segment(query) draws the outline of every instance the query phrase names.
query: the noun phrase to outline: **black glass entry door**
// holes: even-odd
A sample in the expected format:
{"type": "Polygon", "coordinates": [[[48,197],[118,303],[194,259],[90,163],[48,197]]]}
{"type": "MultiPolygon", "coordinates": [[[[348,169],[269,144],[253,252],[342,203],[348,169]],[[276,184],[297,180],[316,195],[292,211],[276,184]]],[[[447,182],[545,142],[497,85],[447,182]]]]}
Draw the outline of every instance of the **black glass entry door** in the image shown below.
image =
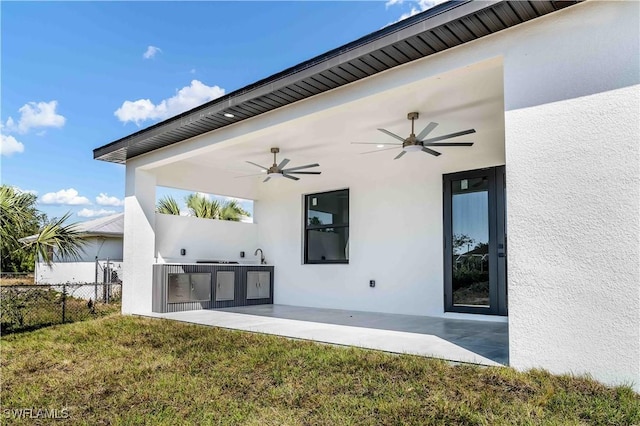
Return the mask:
{"type": "Polygon", "coordinates": [[[455,312],[507,315],[506,254],[505,188],[505,167],[501,166],[491,168],[443,175],[444,195],[444,222],[445,240],[444,244],[445,310],[455,312]]]}

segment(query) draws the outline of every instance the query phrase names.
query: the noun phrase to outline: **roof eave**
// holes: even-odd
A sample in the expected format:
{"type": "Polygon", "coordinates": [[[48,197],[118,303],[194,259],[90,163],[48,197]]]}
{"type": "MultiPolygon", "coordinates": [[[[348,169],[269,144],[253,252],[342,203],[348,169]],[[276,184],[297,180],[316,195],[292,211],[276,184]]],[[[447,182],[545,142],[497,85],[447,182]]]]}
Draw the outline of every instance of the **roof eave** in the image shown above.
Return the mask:
{"type": "MultiPolygon", "coordinates": [[[[394,44],[439,28],[494,7],[498,9],[506,4],[510,10],[515,8],[501,0],[476,1],[468,0],[452,0],[382,29],[252,84],[190,110],[93,150],[95,159],[120,163],[125,163],[127,159],[212,131],[284,106],[284,104],[265,111],[244,117],[226,118],[221,113],[231,108],[243,108],[243,104],[281,90],[340,65],[346,65],[367,55],[378,52],[394,44]],[[207,130],[189,130],[189,125],[205,121],[212,127],[207,130]],[[165,139],[155,141],[151,138],[165,139]]],[[[573,0],[565,2],[540,2],[538,7],[543,8],[542,12],[536,11],[538,17],[576,3],[581,0],[573,0]],[[543,3],[547,4],[548,10],[544,10],[543,3]]],[[[536,17],[524,19],[517,17],[523,22],[536,17]]],[[[473,40],[483,37],[488,34],[476,36],[473,40]]],[[[297,100],[305,99],[316,94],[312,94],[297,100]]],[[[375,72],[355,80],[368,77],[375,72]]],[[[294,100],[285,104],[298,102],[294,100]]],[[[503,30],[497,29],[491,33],[503,30]]],[[[468,42],[461,40],[461,44],[468,42]]]]}

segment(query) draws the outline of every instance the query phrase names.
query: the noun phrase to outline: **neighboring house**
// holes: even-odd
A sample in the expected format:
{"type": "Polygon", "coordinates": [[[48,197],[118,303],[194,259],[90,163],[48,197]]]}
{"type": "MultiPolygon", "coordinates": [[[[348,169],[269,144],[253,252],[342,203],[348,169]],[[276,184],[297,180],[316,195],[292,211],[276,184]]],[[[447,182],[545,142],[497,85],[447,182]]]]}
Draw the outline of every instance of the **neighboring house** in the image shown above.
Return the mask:
{"type": "MultiPolygon", "coordinates": [[[[113,282],[113,271],[121,280],[122,270],[123,248],[124,212],[105,217],[78,223],[77,229],[81,234],[86,243],[82,248],[80,259],[69,259],[60,257],[57,253],[53,252],[53,263],[49,265],[39,259],[35,266],[35,281],[39,284],[84,283],[105,282],[104,273],[108,259],[113,282]]],[[[25,241],[36,239],[36,235],[21,239],[25,241]]]]}
{"type": "Polygon", "coordinates": [[[278,304],[509,322],[509,365],[519,369],[542,367],[556,373],[588,373],[607,383],[632,383],[640,391],[640,146],[639,139],[640,77],[639,6],[637,2],[463,1],[442,4],[206,104],[94,150],[94,158],[126,165],[123,313],[152,312],[155,264],[177,262],[176,271],[190,271],[189,263],[204,259],[242,260],[239,253],[261,247],[274,270],[273,301],[278,304]],[[155,214],[155,185],[253,199],[255,224],[229,223],[155,214]],[[413,151],[395,161],[402,148],[387,145],[401,142],[411,133],[407,113],[418,112],[416,135],[431,122],[439,123],[426,139],[474,128],[475,133],[443,141],[475,143],[470,147],[430,147],[442,156],[413,151]],[[289,168],[319,162],[322,175],[295,175],[302,179],[236,178],[259,171],[245,161],[271,166],[271,147],[280,147],[277,161],[290,158],[289,168]],[[455,264],[455,255],[486,246],[488,260],[455,264]],[[380,127],[401,136],[398,140],[379,131],[380,127]],[[360,155],[379,148],[383,152],[360,155]]]}

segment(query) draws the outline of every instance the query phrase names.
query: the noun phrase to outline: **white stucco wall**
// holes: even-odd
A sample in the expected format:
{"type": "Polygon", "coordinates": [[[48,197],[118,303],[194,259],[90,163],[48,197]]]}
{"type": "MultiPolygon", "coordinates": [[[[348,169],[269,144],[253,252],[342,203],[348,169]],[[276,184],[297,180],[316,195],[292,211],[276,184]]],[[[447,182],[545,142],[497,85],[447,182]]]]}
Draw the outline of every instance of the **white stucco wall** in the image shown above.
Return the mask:
{"type": "Polygon", "coordinates": [[[127,163],[126,172],[124,216],[124,263],[122,297],[122,313],[138,313],[151,312],[152,302],[151,298],[152,290],[152,266],[155,261],[155,202],[156,178],[154,174],[137,167],[140,160],[132,160],[127,163]]]}
{"type": "Polygon", "coordinates": [[[308,178],[292,183],[280,181],[273,185],[263,185],[261,198],[254,206],[255,217],[259,224],[259,240],[269,260],[277,266],[274,293],[275,303],[281,304],[404,314],[441,316],[443,312],[443,266],[442,173],[504,164],[502,145],[497,143],[490,149],[459,154],[454,161],[443,156],[434,162],[422,157],[422,153],[407,155],[400,161],[392,161],[393,154],[362,162],[357,168],[349,168],[347,164],[336,165],[335,170],[323,165],[322,172],[325,176],[321,181],[308,178]],[[349,255],[349,265],[306,265],[302,263],[303,231],[303,194],[328,191],[349,187],[350,204],[349,255]],[[370,279],[376,280],[376,288],[369,288],[370,279]],[[378,172],[383,164],[386,169],[384,173],[378,172]],[[417,184],[407,184],[407,178],[417,184]]]}
{"type": "Polygon", "coordinates": [[[191,263],[200,260],[223,260],[243,262],[251,262],[257,260],[253,253],[258,247],[258,229],[257,224],[207,219],[191,217],[156,214],[156,250],[159,262],[170,263],[174,262],[191,263]],[[186,256],[180,256],[180,249],[186,249],[186,256]],[[240,257],[240,251],[245,251],[245,258],[240,257]]]}
{"type": "Polygon", "coordinates": [[[517,33],[519,42],[505,56],[505,121],[507,166],[510,363],[517,368],[542,367],[556,373],[588,373],[607,383],[634,383],[636,390],[640,390],[640,87],[638,23],[640,4],[636,2],[588,2],[544,20],[524,25],[517,33]]]}

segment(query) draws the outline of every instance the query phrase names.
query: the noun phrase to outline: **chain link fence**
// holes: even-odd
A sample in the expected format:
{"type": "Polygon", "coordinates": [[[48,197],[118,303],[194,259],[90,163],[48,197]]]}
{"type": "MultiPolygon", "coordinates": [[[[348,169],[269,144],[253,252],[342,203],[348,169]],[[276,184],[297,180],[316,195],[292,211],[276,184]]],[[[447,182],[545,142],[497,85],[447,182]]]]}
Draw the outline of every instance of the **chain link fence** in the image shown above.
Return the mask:
{"type": "Polygon", "coordinates": [[[5,334],[31,330],[51,325],[90,319],[120,311],[122,284],[118,282],[77,284],[41,285],[6,285],[0,286],[0,333],[5,334]]]}

